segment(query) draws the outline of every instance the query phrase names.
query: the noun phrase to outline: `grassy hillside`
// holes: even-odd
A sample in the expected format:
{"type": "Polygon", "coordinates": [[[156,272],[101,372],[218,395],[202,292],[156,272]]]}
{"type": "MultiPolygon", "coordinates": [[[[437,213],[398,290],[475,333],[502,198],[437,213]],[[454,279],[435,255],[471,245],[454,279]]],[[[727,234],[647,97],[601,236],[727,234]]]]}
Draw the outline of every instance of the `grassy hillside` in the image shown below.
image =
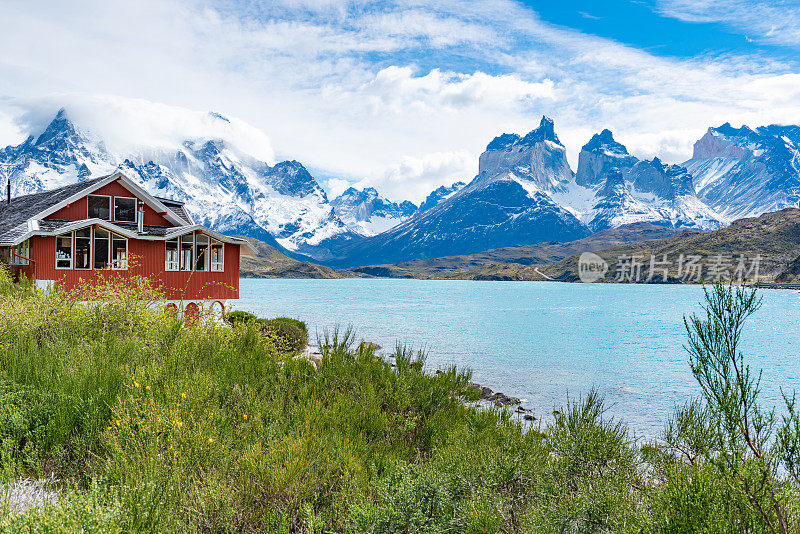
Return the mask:
{"type": "Polygon", "coordinates": [[[391,265],[378,265],[352,268],[348,271],[375,276],[401,278],[445,279],[474,278],[477,273],[516,270],[516,267],[506,267],[507,263],[526,265],[551,263],[584,251],[594,251],[637,242],[677,235],[685,231],[646,223],[637,223],[598,232],[586,238],[566,243],[550,242],[494,249],[474,254],[415,260],[391,265]]]}
{"type": "MultiPolygon", "coordinates": [[[[452,368],[438,374],[425,373],[424,356],[399,347],[396,368],[375,357],[369,345],[354,346],[352,335],[333,334],[324,341],[318,366],[281,346],[261,323],[245,320],[225,328],[208,321],[191,328],[148,307],[146,298],[161,298],[144,280],[132,280],[131,287],[100,287],[93,293],[107,302],[100,306],[80,304],[88,295],[38,292],[12,285],[0,266],[0,532],[215,532],[336,533],[769,532],[779,520],[796,525],[798,483],[775,473],[775,462],[798,457],[799,433],[790,429],[779,437],[787,452],[758,458],[746,450],[729,450],[742,444],[741,437],[718,434],[737,425],[724,421],[713,427],[720,413],[711,406],[677,414],[659,445],[635,441],[622,423],[606,416],[602,399],[592,392],[562,408],[550,426],[525,426],[505,409],[480,409],[470,404],[480,392],[469,384],[469,372],[452,368]]],[[[787,460],[789,474],[797,467],[787,460]]]]}
{"type": "MultiPolygon", "coordinates": [[[[587,249],[575,252],[572,256],[546,265],[529,265],[517,263],[483,265],[457,273],[457,278],[479,280],[548,280],[579,281],[578,266],[579,252],[592,251],[608,262],[608,271],[600,281],[613,282],[620,278],[622,272],[629,273],[630,258],[637,255],[641,264],[641,283],[649,276],[651,257],[660,262],[666,257],[667,283],[677,283],[682,281],[699,282],[694,276],[686,277],[688,256],[699,256],[702,267],[701,279],[708,281],[714,264],[722,265],[719,271],[727,270],[733,277],[742,257],[747,270],[752,267],[754,258],[759,254],[759,276],[762,281],[769,281],[779,278],[783,280],[793,280],[797,275],[792,263],[800,256],[800,209],[790,208],[758,217],[739,220],[722,229],[708,232],[686,232],[659,239],[598,250],[587,249]],[[684,255],[684,269],[679,273],[680,255],[684,255]]],[[[658,263],[653,282],[664,282],[662,265],[658,263]]]]}
{"type": "MultiPolygon", "coordinates": [[[[616,277],[621,258],[639,254],[648,266],[652,255],[659,261],[666,254],[669,262],[668,277],[671,281],[677,281],[682,277],[678,270],[678,260],[681,254],[685,256],[694,255],[700,256],[705,264],[714,264],[720,255],[731,261],[727,266],[732,273],[736,269],[740,255],[746,259],[748,268],[755,256],[760,255],[759,274],[763,281],[773,280],[785,270],[789,264],[800,255],[800,209],[791,208],[762,215],[756,218],[741,219],[724,228],[709,232],[680,235],[633,245],[611,248],[597,253],[610,264],[604,281],[613,281],[616,277]]],[[[539,269],[550,277],[566,280],[577,280],[577,255],[539,269]]]]}
{"type": "Polygon", "coordinates": [[[273,246],[253,238],[238,236],[248,240],[257,252],[255,256],[241,256],[240,273],[242,277],[251,278],[310,278],[323,279],[353,277],[360,276],[357,274],[334,269],[306,261],[298,261],[283,254],[273,246]]]}

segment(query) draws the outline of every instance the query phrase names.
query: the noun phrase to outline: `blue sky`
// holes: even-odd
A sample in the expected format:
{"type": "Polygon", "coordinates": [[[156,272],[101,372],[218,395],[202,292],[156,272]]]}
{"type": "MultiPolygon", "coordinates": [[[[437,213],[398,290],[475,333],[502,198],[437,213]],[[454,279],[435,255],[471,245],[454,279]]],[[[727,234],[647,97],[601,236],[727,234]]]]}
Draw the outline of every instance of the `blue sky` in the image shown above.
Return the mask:
{"type": "Polygon", "coordinates": [[[688,58],[706,55],[733,54],[766,54],[783,57],[788,60],[796,56],[797,48],[792,49],[761,38],[755,30],[749,37],[747,29],[743,31],[721,19],[691,20],[687,17],[671,16],[657,1],[605,0],[601,2],[588,2],[584,0],[562,0],[558,2],[527,0],[524,4],[537,11],[545,21],[601,37],[615,40],[621,43],[659,55],[688,58]]]}
{"type": "MultiPolygon", "coordinates": [[[[605,0],[601,2],[584,0],[404,0],[368,2],[345,0],[274,0],[270,2],[218,0],[59,1],[2,0],[0,12],[0,144],[20,140],[39,120],[67,102],[83,122],[99,130],[129,131],[142,120],[146,102],[198,110],[212,110],[243,119],[264,133],[276,158],[293,158],[305,163],[334,195],[350,184],[375,187],[391,198],[418,201],[435,186],[474,177],[479,153],[494,136],[504,132],[525,133],[537,125],[542,114],[553,117],[574,168],[580,148],[596,132],[609,127],[634,155],[680,162],[691,157],[692,144],[710,126],[728,122],[736,124],[800,123],[800,0],[605,0]]],[[[163,120],[163,107],[153,105],[153,119],[163,120]]]]}

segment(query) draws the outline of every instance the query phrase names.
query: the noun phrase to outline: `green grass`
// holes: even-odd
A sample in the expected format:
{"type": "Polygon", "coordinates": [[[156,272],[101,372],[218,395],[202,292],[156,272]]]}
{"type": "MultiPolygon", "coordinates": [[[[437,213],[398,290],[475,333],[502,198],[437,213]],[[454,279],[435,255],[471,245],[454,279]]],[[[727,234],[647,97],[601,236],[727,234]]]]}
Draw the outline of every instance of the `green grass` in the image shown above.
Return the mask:
{"type": "MultiPolygon", "coordinates": [[[[566,406],[550,427],[524,427],[509,411],[478,409],[468,403],[479,393],[469,388],[470,372],[453,368],[434,376],[424,373],[424,355],[400,346],[396,369],[376,357],[367,345],[355,346],[352,332],[335,332],[320,340],[324,356],[318,368],[298,357],[256,320],[241,320],[229,328],[205,324],[186,330],[177,320],[146,308],[138,291],[116,290],[104,306],[78,305],[74,297],[57,292],[46,295],[9,284],[0,271],[0,428],[2,473],[6,485],[21,477],[56,477],[60,503],[34,508],[21,515],[0,512],[0,531],[79,532],[347,532],[404,533],[579,532],[769,532],[753,503],[726,480],[714,462],[685,461],[674,445],[635,443],[622,423],[607,417],[602,399],[594,392],[566,406]]],[[[305,327],[290,320],[279,320],[299,331],[305,327]]]]}

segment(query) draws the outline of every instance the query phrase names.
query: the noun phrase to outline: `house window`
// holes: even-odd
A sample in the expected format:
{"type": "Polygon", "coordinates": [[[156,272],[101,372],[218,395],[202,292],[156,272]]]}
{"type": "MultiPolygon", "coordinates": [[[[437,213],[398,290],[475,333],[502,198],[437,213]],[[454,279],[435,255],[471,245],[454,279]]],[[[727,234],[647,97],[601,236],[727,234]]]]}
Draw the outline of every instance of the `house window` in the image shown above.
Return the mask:
{"type": "Polygon", "coordinates": [[[56,237],[56,269],[72,269],[73,234],[71,233],[62,234],[56,237]]]}
{"type": "Polygon", "coordinates": [[[202,234],[196,235],[196,271],[207,271],[209,262],[209,238],[202,234]]]}
{"type": "Polygon", "coordinates": [[[29,257],[30,251],[29,240],[27,240],[14,247],[12,246],[8,264],[12,265],[29,265],[29,257]]]}
{"type": "Polygon", "coordinates": [[[111,246],[112,269],[121,270],[127,270],[128,266],[128,240],[122,236],[112,233],[111,246]]]}
{"type": "Polygon", "coordinates": [[[211,244],[211,271],[216,272],[224,272],[224,245],[220,242],[212,239],[211,244]]]}
{"type": "Polygon", "coordinates": [[[89,195],[87,200],[88,204],[88,218],[96,218],[108,221],[111,215],[111,197],[107,196],[93,195],[89,195]]]}
{"type": "Polygon", "coordinates": [[[165,271],[179,271],[179,241],[176,237],[176,239],[167,240],[165,243],[165,271]]]}
{"type": "Polygon", "coordinates": [[[104,270],[110,268],[109,248],[110,244],[110,232],[101,228],[96,228],[94,231],[94,270],[104,270]]]}
{"type": "Polygon", "coordinates": [[[180,267],[181,271],[193,271],[193,257],[194,239],[192,234],[188,234],[180,237],[181,255],[181,263],[180,267]]]}
{"type": "Polygon", "coordinates": [[[117,222],[129,222],[136,223],[136,206],[137,202],[136,198],[114,197],[114,220],[117,222]]]}
{"type": "Polygon", "coordinates": [[[87,228],[75,231],[74,269],[91,269],[91,230],[87,228]]]}

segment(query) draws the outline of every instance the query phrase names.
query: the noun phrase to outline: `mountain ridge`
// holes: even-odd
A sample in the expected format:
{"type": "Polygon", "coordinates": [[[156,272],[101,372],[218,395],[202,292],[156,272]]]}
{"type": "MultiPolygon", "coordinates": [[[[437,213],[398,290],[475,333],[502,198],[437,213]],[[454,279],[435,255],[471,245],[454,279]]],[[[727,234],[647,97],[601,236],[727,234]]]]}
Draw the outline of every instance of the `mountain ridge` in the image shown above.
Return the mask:
{"type": "Polygon", "coordinates": [[[183,132],[169,144],[155,143],[122,150],[71,119],[68,108],[61,108],[50,121],[19,144],[0,149],[3,175],[11,177],[14,195],[40,191],[120,170],[156,195],[183,201],[197,221],[223,233],[248,235],[261,240],[298,259],[342,266],[391,263],[456,254],[471,254],[500,247],[580,239],[601,230],[643,221],[673,228],[715,229],[741,218],[800,204],[800,127],[775,125],[735,128],[728,123],[710,128],[695,144],[691,158],[681,165],[666,164],[658,158],[638,159],[607,128],[593,135],[579,153],[577,171],[572,172],[553,120],[543,115],[538,126],[526,134],[504,133],[493,138],[478,159],[479,172],[473,179],[434,189],[420,205],[386,200],[375,188],[349,189],[332,200],[303,164],[295,160],[268,162],[263,150],[252,150],[266,138],[219,114],[181,111],[202,122],[203,129],[183,132]]]}

